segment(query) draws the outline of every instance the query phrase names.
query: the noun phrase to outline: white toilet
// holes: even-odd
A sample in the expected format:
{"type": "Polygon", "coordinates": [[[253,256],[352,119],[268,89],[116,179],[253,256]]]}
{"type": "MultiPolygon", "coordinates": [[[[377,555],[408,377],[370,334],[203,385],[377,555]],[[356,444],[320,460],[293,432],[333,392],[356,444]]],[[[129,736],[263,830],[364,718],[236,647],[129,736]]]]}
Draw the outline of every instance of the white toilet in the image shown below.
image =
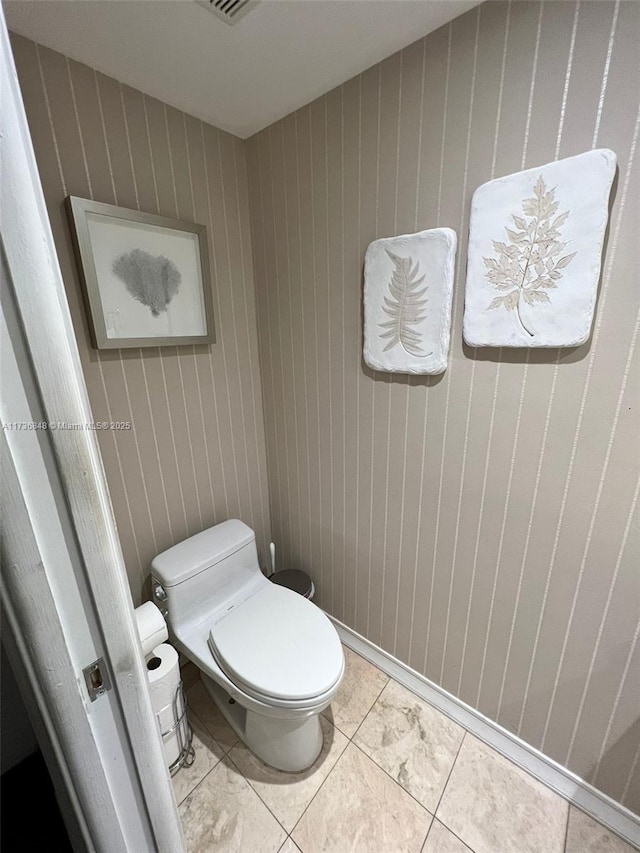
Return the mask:
{"type": "Polygon", "coordinates": [[[195,535],[155,557],[152,563],[152,598],[165,614],[173,644],[199,668],[205,687],[231,726],[252,752],[269,765],[285,771],[302,771],[313,763],[321,751],[323,741],[319,715],[333,700],[344,672],[344,657],[340,640],[332,623],[318,607],[293,591],[269,582],[259,568],[254,532],[239,520],[229,520],[195,535]]]}

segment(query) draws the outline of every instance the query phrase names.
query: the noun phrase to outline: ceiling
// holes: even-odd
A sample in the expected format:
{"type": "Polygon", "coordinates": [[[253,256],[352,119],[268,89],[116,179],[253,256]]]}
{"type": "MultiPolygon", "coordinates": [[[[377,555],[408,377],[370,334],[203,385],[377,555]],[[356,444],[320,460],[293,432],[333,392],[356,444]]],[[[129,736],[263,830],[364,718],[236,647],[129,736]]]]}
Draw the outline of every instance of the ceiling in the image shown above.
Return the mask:
{"type": "Polygon", "coordinates": [[[244,139],[309,102],[476,5],[481,0],[262,0],[232,27],[192,0],[6,0],[3,7],[9,28],[244,139]]]}

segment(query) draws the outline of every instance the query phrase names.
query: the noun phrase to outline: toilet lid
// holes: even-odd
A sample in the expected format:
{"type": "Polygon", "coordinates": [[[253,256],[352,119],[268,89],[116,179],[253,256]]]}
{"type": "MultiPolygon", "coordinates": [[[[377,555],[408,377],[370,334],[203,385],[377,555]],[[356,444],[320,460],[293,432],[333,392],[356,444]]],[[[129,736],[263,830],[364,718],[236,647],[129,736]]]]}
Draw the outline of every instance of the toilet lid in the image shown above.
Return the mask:
{"type": "Polygon", "coordinates": [[[265,584],[258,592],[228,612],[210,631],[210,645],[215,658],[231,680],[239,682],[259,694],[280,699],[301,700],[314,698],[330,690],[340,678],[343,670],[343,651],[337,632],[325,614],[307,599],[288,589],[272,584],[265,584]]]}

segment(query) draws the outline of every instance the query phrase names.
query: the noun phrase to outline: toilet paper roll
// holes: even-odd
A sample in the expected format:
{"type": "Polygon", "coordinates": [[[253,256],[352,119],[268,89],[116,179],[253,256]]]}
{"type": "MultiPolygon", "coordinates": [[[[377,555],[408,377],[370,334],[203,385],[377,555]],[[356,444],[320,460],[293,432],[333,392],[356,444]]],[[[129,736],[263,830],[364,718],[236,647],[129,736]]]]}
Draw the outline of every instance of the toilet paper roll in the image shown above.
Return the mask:
{"type": "MultiPolygon", "coordinates": [[[[179,657],[177,652],[171,645],[163,643],[155,647],[147,659],[148,680],[153,708],[159,723],[160,731],[163,735],[163,744],[168,767],[176,761],[180,753],[180,734],[177,728],[165,735],[176,723],[174,705],[176,694],[180,681],[179,657]]],[[[183,736],[186,729],[186,719],[181,724],[183,736]]],[[[179,705],[178,712],[182,713],[179,705]]]]}
{"type": "Polygon", "coordinates": [[[153,602],[148,601],[135,609],[135,615],[139,637],[142,645],[143,653],[146,657],[156,647],[168,639],[168,632],[166,622],[159,609],[153,602]]]}

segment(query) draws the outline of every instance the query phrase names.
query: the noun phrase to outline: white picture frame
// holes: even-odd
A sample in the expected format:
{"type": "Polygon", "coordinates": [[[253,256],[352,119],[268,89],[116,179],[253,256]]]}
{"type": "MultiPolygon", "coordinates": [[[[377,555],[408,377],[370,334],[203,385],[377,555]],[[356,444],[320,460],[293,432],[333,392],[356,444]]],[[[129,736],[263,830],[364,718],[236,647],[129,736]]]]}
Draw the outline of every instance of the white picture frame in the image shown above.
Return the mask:
{"type": "Polygon", "coordinates": [[[208,344],[215,342],[213,308],[205,226],[172,219],[69,195],[67,204],[88,312],[93,346],[98,349],[135,348],[153,346],[208,344]]]}

